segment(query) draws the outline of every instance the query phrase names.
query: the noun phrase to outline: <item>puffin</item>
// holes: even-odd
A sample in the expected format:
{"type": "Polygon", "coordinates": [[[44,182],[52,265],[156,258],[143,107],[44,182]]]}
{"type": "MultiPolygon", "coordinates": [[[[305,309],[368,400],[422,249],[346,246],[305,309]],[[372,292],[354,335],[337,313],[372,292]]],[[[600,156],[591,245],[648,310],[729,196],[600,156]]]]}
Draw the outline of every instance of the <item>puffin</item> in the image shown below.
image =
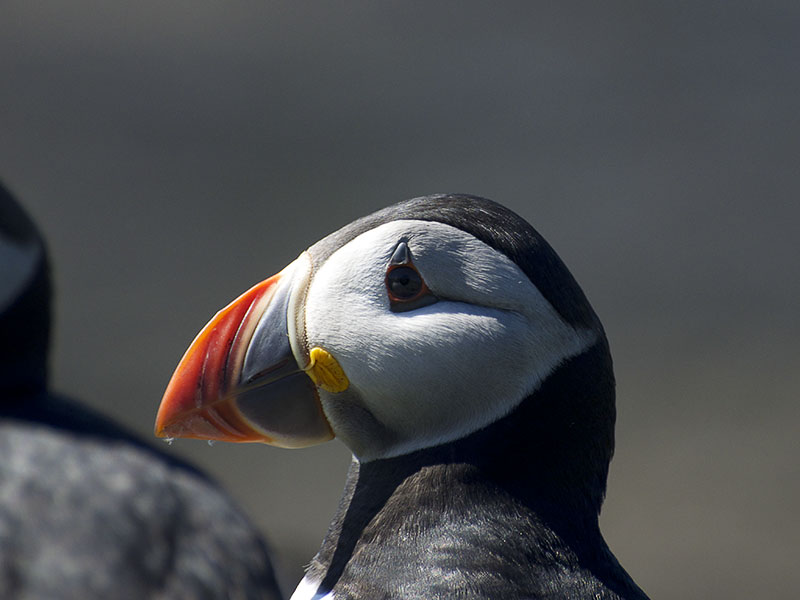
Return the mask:
{"type": "Polygon", "coordinates": [[[466,194],[439,194],[403,201],[354,221],[311,246],[283,270],[254,286],[217,313],[190,344],[168,385],[156,416],[155,435],[240,442],[259,442],[290,449],[340,439],[353,453],[339,508],[291,600],[647,598],[604,542],[598,521],[614,446],[615,383],[609,346],[602,325],[573,276],[543,237],[524,219],[496,202],[466,194]]]}
{"type": "Polygon", "coordinates": [[[168,598],[277,600],[281,598],[266,544],[246,515],[216,483],[190,464],[158,450],[120,424],[77,401],[50,390],[46,373],[51,321],[51,278],[46,245],[33,221],[4,185],[0,183],[0,468],[0,598],[52,598],[90,600],[168,598]]]}

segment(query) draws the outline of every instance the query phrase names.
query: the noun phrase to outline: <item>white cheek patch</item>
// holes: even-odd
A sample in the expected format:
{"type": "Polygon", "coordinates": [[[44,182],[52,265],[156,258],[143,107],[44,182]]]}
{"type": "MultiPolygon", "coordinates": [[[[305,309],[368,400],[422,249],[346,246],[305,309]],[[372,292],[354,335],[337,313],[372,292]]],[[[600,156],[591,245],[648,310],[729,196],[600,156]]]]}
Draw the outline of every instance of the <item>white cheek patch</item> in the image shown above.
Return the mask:
{"type": "Polygon", "coordinates": [[[41,257],[42,251],[41,246],[35,242],[23,244],[14,243],[6,238],[0,236],[0,311],[5,310],[23,289],[36,272],[36,268],[41,257]]]}
{"type": "MultiPolygon", "coordinates": [[[[310,345],[320,345],[337,358],[368,411],[395,436],[390,447],[347,439],[346,428],[331,422],[335,431],[351,449],[358,448],[360,460],[393,456],[461,438],[503,417],[536,388],[559,364],[589,347],[598,337],[594,330],[578,331],[566,324],[521,270],[510,259],[465,232],[445,224],[410,220],[389,222],[359,236],[332,254],[312,279],[306,302],[306,329],[310,345]],[[384,283],[386,265],[399,240],[407,239],[414,263],[439,302],[419,309],[400,313],[390,311],[384,283]]],[[[336,394],[324,394],[323,404],[337,402],[336,394]]]]}

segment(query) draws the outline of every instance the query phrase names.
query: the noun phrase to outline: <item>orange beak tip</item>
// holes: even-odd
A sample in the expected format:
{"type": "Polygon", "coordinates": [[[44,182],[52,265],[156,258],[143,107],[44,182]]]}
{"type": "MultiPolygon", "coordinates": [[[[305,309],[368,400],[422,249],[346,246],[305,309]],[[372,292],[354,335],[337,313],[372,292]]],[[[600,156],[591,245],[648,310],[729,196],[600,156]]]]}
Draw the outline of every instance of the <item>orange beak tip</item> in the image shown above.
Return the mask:
{"type": "Polygon", "coordinates": [[[329,440],[334,436],[321,406],[315,383],[298,365],[290,343],[288,313],[293,279],[282,272],[253,287],[217,313],[195,338],[178,365],[166,389],[156,417],[154,432],[157,437],[171,439],[176,437],[233,442],[256,442],[285,447],[303,447],[329,440]]]}

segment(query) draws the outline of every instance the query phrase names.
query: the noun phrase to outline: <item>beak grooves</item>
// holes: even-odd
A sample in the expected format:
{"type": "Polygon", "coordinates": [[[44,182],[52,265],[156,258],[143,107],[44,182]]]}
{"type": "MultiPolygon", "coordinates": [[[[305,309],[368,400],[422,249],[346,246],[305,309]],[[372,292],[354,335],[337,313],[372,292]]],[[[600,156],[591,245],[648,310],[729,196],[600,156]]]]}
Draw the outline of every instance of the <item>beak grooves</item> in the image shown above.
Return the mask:
{"type": "Polygon", "coordinates": [[[169,383],[157,415],[155,432],[158,437],[188,437],[204,439],[221,439],[225,441],[263,441],[264,434],[255,430],[242,418],[230,396],[241,369],[243,355],[258,319],[251,318],[272,298],[279,276],[275,276],[256,285],[216,314],[197,336],[181,360],[169,383]]]}
{"type": "Polygon", "coordinates": [[[314,348],[304,356],[295,352],[295,348],[304,349],[305,343],[298,335],[303,323],[305,289],[309,285],[311,266],[308,256],[304,254],[278,274],[254,286],[216,314],[194,340],[177,367],[166,389],[156,420],[156,436],[221,440],[231,442],[261,442],[288,448],[304,447],[330,440],[334,435],[321,404],[317,386],[334,392],[346,390],[350,383],[335,359],[322,348],[314,348]],[[298,363],[305,358],[309,366],[303,367],[298,363]]]}

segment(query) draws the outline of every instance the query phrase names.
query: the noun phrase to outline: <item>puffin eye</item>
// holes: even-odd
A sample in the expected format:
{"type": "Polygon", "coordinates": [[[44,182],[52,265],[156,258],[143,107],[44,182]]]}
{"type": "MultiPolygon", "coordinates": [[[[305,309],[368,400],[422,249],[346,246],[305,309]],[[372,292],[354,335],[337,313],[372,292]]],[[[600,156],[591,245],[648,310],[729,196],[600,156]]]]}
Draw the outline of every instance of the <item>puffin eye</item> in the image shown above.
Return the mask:
{"type": "Polygon", "coordinates": [[[406,242],[402,241],[398,245],[393,254],[388,266],[385,278],[385,284],[390,303],[390,309],[394,312],[403,312],[413,310],[433,303],[438,300],[431,292],[420,274],[412,263],[411,254],[406,242]]]}
{"type": "Polygon", "coordinates": [[[398,266],[388,271],[386,277],[386,285],[391,299],[398,301],[408,301],[415,298],[424,288],[424,283],[418,272],[414,269],[408,266],[398,266]]]}

